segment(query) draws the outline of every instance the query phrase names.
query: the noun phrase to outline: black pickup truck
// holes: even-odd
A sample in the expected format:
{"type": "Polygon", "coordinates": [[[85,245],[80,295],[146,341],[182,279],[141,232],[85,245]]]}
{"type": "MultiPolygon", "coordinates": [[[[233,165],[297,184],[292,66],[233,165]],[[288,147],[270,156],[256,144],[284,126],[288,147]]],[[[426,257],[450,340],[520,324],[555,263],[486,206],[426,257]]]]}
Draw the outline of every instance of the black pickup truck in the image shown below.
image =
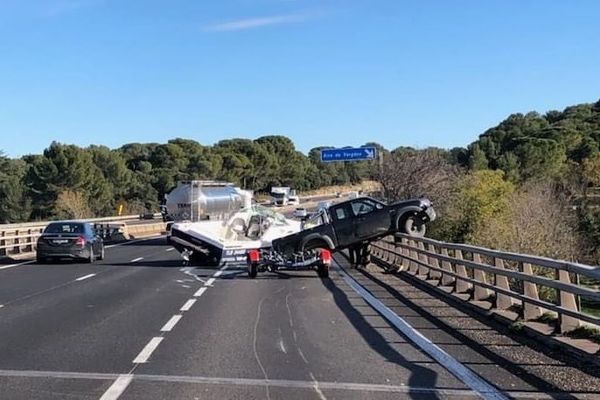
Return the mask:
{"type": "Polygon", "coordinates": [[[401,232],[420,237],[424,235],[426,229],[425,224],[436,219],[436,214],[429,200],[424,198],[404,201],[388,205],[369,197],[361,197],[336,204],[320,211],[315,216],[320,221],[312,221],[316,226],[305,229],[297,233],[277,239],[272,242],[273,250],[283,254],[293,254],[319,248],[327,248],[331,250],[339,250],[372,240],[397,232],[401,232]]]}

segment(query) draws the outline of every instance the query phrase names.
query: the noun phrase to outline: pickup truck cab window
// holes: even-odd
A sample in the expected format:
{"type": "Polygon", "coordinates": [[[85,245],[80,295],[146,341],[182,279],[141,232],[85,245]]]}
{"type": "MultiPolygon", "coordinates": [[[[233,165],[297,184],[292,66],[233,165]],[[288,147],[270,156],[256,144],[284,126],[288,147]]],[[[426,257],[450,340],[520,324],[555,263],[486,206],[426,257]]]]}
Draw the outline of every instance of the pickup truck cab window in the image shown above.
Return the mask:
{"type": "Polygon", "coordinates": [[[357,216],[371,213],[372,212],[377,209],[382,209],[383,205],[372,200],[368,199],[359,199],[351,202],[353,212],[355,216],[357,216]]]}

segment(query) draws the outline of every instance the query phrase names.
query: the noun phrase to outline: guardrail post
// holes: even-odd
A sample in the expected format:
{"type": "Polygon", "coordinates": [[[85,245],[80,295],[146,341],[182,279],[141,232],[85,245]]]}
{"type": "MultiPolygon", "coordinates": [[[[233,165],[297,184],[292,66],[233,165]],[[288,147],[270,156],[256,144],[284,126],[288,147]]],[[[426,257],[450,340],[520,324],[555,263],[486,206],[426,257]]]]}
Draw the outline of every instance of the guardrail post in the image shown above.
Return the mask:
{"type": "MultiPolygon", "coordinates": [[[[456,274],[462,277],[468,277],[467,271],[465,266],[458,261],[463,260],[463,255],[461,250],[455,250],[455,257],[457,261],[455,263],[456,274]]],[[[468,282],[457,278],[455,282],[455,292],[460,293],[464,293],[468,291],[471,286],[468,282]]]]}
{"type": "MultiPolygon", "coordinates": [[[[407,264],[405,259],[404,257],[405,253],[404,249],[401,245],[399,246],[396,241],[395,250],[398,254],[396,259],[396,263],[398,267],[398,271],[403,271],[407,268],[407,264]]],[[[400,238],[400,243],[403,244],[407,241],[403,238],[400,238]]]]}
{"type": "Polygon", "coordinates": [[[418,260],[418,254],[416,250],[414,250],[415,244],[414,240],[409,240],[408,244],[411,248],[409,251],[409,255],[410,259],[409,264],[409,268],[408,272],[412,274],[412,275],[416,275],[417,274],[419,265],[413,260],[418,260]]]}
{"type": "MultiPolygon", "coordinates": [[[[432,279],[437,279],[439,280],[441,276],[441,272],[438,271],[430,268],[429,273],[429,278],[432,279]]],[[[429,256],[429,265],[430,265],[434,268],[439,268],[439,260],[435,257],[431,256],[430,258],[429,256]]],[[[432,244],[428,244],[427,248],[430,253],[434,253],[437,254],[437,252],[436,247],[432,244]]]]}
{"type": "Polygon", "coordinates": [[[19,254],[20,253],[20,249],[19,230],[15,230],[15,238],[13,239],[14,249],[15,250],[13,250],[15,254],[19,254]]]}
{"type": "MultiPolygon", "coordinates": [[[[410,257],[410,253],[407,248],[403,247],[400,248],[400,252],[402,255],[402,270],[407,272],[410,267],[410,260],[407,258],[410,257]]],[[[402,237],[401,242],[404,246],[408,246],[408,239],[403,238],[402,237]]]]}
{"type": "MultiPolygon", "coordinates": [[[[442,286],[449,286],[454,284],[455,280],[456,279],[452,276],[447,274],[442,274],[442,277],[441,282],[442,286]]],[[[454,272],[452,266],[452,264],[448,261],[444,260],[443,259],[441,264],[443,269],[450,272],[454,272]]],[[[449,257],[449,254],[447,248],[443,247],[442,248],[442,256],[447,257],[449,257]]]]}
{"type": "Polygon", "coordinates": [[[420,276],[427,276],[429,272],[429,268],[421,264],[429,265],[428,264],[428,256],[425,254],[423,254],[425,247],[423,242],[419,241],[418,244],[419,253],[418,258],[421,263],[420,265],[419,263],[418,274],[420,276]]]}
{"type": "MultiPolygon", "coordinates": [[[[482,287],[478,285],[474,285],[473,299],[477,301],[488,299],[491,293],[487,288],[482,287]]],[[[476,281],[484,283],[487,283],[487,280],[485,272],[477,268],[473,268],[473,276],[476,281]]],[[[477,264],[482,264],[481,255],[478,253],[473,253],[473,262],[477,264]]]]}
{"type": "Polygon", "coordinates": [[[393,264],[393,256],[395,256],[391,253],[392,245],[391,245],[388,240],[384,241],[384,246],[386,250],[385,258],[384,258],[387,263],[389,264],[393,264]]]}
{"type": "MultiPolygon", "coordinates": [[[[558,317],[558,326],[560,333],[572,331],[580,326],[580,320],[563,314],[559,312],[558,317]]],[[[558,303],[561,307],[578,312],[576,297],[574,294],[560,290],[558,290],[558,303]]],[[[557,270],[556,278],[563,283],[571,283],[568,270],[557,270]]]]}
{"type": "Polygon", "coordinates": [[[32,230],[30,229],[27,230],[28,233],[27,238],[27,242],[26,251],[31,252],[33,252],[33,245],[32,230]]]}
{"type": "MultiPolygon", "coordinates": [[[[496,292],[495,308],[503,310],[512,307],[512,298],[502,293],[496,292]]],[[[494,274],[494,283],[496,287],[507,290],[510,290],[508,279],[506,276],[498,274],[494,274]]],[[[494,263],[496,268],[501,269],[505,269],[504,260],[498,257],[494,257],[494,263]]]]}
{"type": "MultiPolygon", "coordinates": [[[[534,320],[538,318],[542,315],[542,311],[540,307],[529,303],[524,301],[522,305],[523,311],[523,316],[524,320],[534,320]]],[[[532,299],[539,300],[539,296],[537,286],[536,284],[531,282],[523,281],[523,295],[532,299]]],[[[532,267],[530,263],[521,263],[521,272],[528,275],[533,275],[533,271],[532,267]]]]}
{"type": "Polygon", "coordinates": [[[6,242],[5,237],[7,232],[3,231],[1,232],[0,233],[0,255],[5,256],[7,255],[6,242]]]}

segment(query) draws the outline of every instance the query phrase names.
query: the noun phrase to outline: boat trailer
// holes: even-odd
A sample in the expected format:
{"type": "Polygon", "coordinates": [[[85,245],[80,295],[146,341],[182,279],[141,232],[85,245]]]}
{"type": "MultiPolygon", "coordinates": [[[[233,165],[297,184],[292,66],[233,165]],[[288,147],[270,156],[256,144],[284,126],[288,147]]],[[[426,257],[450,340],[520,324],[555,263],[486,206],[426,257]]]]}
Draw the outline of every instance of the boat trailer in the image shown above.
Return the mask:
{"type": "Polygon", "coordinates": [[[252,249],[247,252],[247,264],[248,276],[252,279],[256,278],[258,272],[275,272],[282,269],[291,270],[317,270],[317,275],[321,278],[329,278],[329,270],[332,260],[332,252],[328,249],[319,249],[309,250],[299,254],[295,254],[287,256],[269,249],[252,249]]]}

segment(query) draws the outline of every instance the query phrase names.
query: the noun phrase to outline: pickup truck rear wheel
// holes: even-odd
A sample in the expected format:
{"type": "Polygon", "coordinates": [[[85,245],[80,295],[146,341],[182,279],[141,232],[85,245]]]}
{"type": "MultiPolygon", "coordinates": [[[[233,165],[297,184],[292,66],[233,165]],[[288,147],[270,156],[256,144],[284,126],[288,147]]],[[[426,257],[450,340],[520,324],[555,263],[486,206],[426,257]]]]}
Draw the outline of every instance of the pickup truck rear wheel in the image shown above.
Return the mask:
{"type": "Polygon", "coordinates": [[[407,215],[403,216],[399,221],[398,227],[398,231],[401,231],[411,236],[418,237],[424,237],[426,232],[426,226],[423,220],[418,217],[416,213],[414,213],[407,215]]]}

